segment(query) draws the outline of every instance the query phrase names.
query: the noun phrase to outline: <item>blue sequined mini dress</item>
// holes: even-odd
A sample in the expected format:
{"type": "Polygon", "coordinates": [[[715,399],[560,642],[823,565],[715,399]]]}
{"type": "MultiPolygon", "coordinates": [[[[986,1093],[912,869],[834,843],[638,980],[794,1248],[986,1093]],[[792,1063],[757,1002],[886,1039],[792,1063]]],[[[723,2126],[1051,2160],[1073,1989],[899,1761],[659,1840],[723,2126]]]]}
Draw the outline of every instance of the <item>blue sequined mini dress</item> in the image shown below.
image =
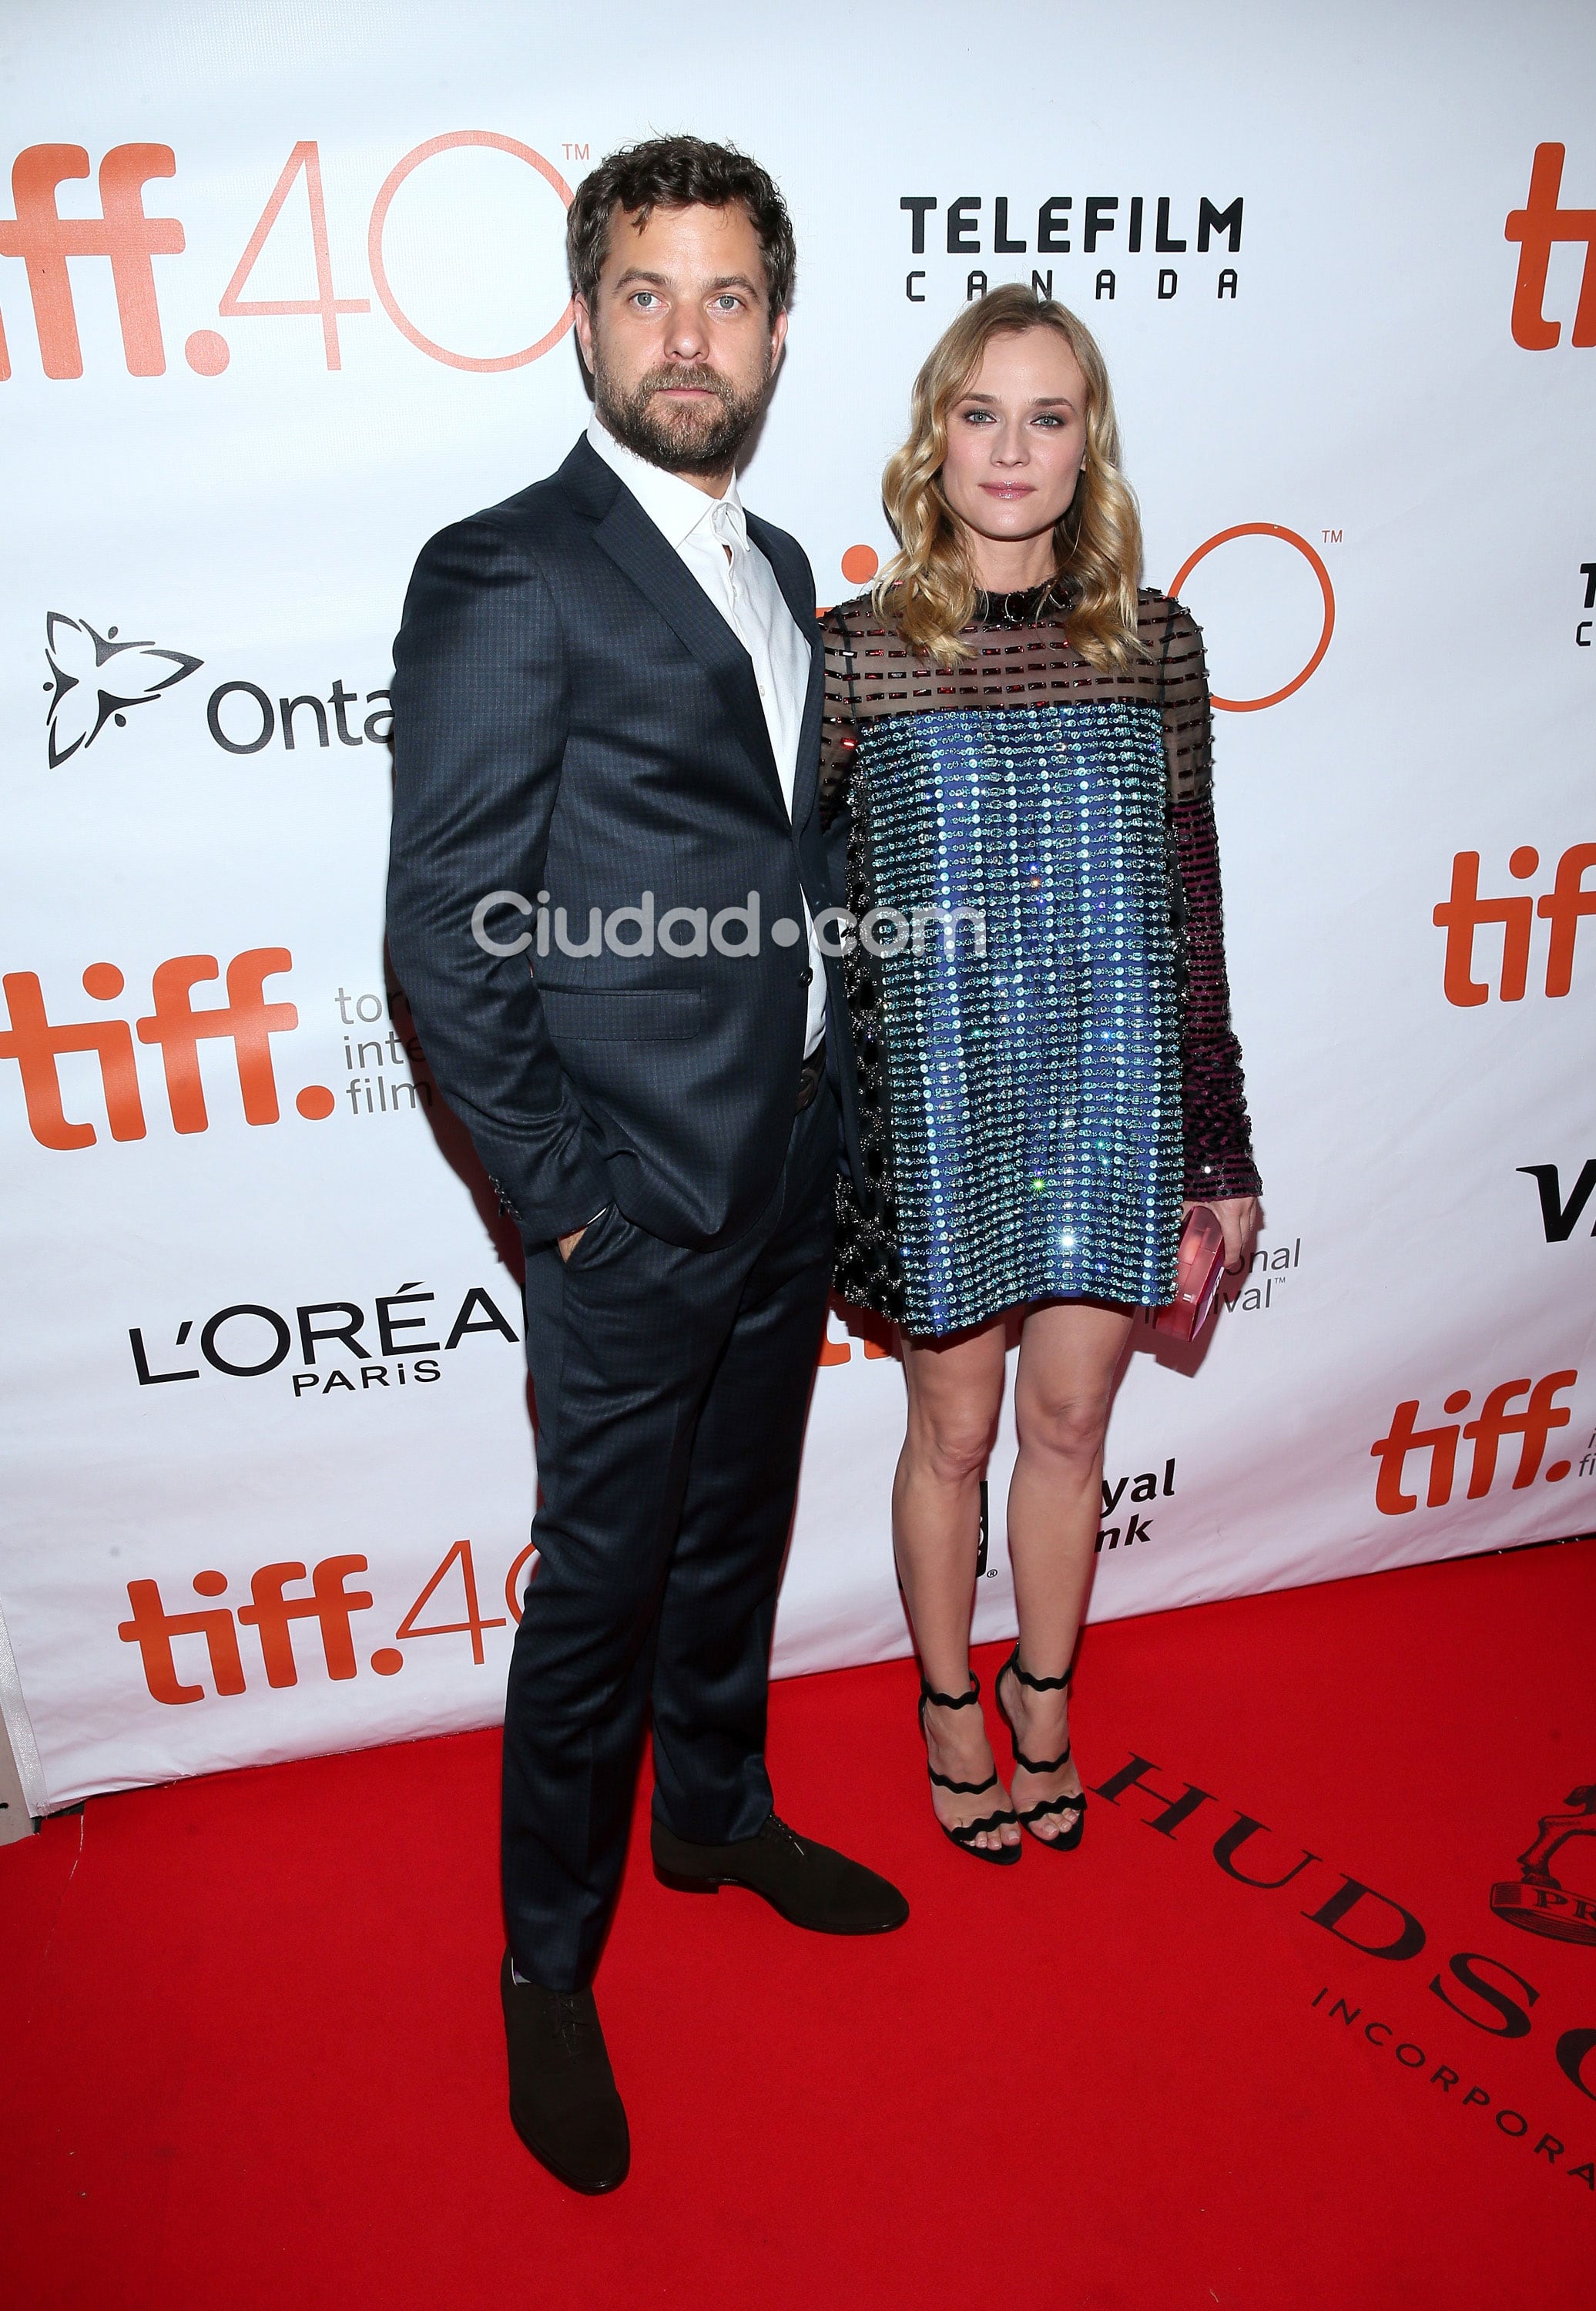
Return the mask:
{"type": "MultiPolygon", "coordinates": [[[[1156,646],[1123,676],[1104,677],[1073,656],[1059,615],[990,620],[972,632],[972,669],[921,669],[862,601],[829,615],[827,789],[836,861],[862,933],[844,963],[860,1091],[865,1195],[840,1187],[838,1291],[920,1335],[944,1336],[1021,1303],[1087,1295],[1136,1305],[1171,1298],[1183,1194],[1191,1193],[1188,1121],[1193,945],[1171,770],[1171,680],[1190,686],[1169,605],[1147,597],[1156,646]]],[[[1225,1147],[1209,1125],[1197,1194],[1241,1193],[1256,1185],[1226,996],[1219,1006],[1234,1085],[1225,1147]]]]}

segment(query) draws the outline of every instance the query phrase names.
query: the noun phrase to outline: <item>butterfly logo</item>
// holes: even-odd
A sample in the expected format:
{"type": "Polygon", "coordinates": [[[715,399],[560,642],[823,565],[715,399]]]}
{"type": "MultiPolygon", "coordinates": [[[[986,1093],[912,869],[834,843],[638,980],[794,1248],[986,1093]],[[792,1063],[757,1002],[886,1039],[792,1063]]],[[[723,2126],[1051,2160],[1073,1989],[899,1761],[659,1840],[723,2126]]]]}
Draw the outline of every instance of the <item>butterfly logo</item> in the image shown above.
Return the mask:
{"type": "Polygon", "coordinates": [[[129,709],[153,702],[201,667],[203,659],[180,651],[161,649],[149,641],[118,641],[118,628],[111,624],[103,636],[88,624],[53,611],[47,615],[46,652],[50,678],[44,686],[50,694],[47,712],[49,766],[57,768],[80,750],[92,746],[109,722],[123,728],[129,709]]]}

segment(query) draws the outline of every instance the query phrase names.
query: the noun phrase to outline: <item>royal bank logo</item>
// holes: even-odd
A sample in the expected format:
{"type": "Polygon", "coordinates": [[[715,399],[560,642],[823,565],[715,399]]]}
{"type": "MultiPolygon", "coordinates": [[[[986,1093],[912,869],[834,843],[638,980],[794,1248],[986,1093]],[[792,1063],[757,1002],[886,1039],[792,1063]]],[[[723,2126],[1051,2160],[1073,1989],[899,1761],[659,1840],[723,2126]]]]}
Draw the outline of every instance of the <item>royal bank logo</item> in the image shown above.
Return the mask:
{"type": "Polygon", "coordinates": [[[1574,1787],[1565,1801],[1569,1810],[1549,1814],[1540,1818],[1534,1841],[1518,1859],[1519,1879],[1493,1884],[1490,1895],[1490,1909],[1502,1921],[1547,1937],[1596,1947],[1596,1894],[1578,1894],[1551,1871],[1552,1859],[1565,1844],[1577,1837],[1596,1837],[1596,1783],[1574,1787]]]}
{"type": "Polygon", "coordinates": [[[110,624],[102,634],[88,623],[53,610],[46,617],[48,759],[53,770],[93,746],[109,726],[125,728],[128,713],[136,707],[153,703],[200,667],[204,660],[186,652],[159,647],[152,639],[121,641],[118,625],[110,624]]]}

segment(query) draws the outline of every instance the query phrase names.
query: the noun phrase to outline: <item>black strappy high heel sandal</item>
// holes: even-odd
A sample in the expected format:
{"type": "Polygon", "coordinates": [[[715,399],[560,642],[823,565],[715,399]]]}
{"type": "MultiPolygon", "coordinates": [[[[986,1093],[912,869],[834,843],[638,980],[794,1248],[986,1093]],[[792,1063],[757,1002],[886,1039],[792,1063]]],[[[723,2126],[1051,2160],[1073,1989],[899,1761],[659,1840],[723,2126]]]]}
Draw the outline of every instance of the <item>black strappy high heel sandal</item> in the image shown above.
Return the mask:
{"type": "MultiPolygon", "coordinates": [[[[1035,1775],[1060,1770],[1072,1756],[1069,1741],[1060,1757],[1049,1761],[1035,1761],[1019,1751],[1012,1721],[1001,1700],[1001,1678],[1006,1671],[1012,1671],[1020,1684],[1036,1692],[1068,1689],[1073,1674],[1068,1668],[1061,1678],[1034,1679],[1020,1666],[1017,1640],[1013,1652],[998,1673],[994,1694],[1009,1729],[1015,1764],[1035,1775]]],[[[1033,1826],[1039,1819],[1075,1809],[1077,1818],[1068,1829],[1061,1829],[1056,1838],[1036,1838],[1038,1843],[1051,1849],[1068,1852],[1078,1846],[1082,1837],[1086,1799],[1083,1792],[1058,1796],[1016,1813],[1016,1818],[1036,1836],[1033,1826]]]]}
{"type": "MultiPolygon", "coordinates": [[[[1011,1807],[979,1818],[957,1829],[938,1821],[945,1836],[962,1850],[979,1861],[1005,1866],[1019,1862],[1022,1849],[1019,1844],[982,1848],[972,1842],[978,1836],[1022,1819],[1011,1807]]],[[[969,1690],[964,1696],[951,1696],[931,1689],[922,1676],[918,1709],[922,1736],[928,1739],[928,1775],[932,1783],[956,1794],[977,1794],[999,1784],[996,1770],[981,1783],[961,1783],[938,1773],[929,1766],[929,1737],[926,1735],[925,1711],[928,1703],[952,1710],[970,1705],[976,1702],[980,1690],[979,1679],[972,1675],[969,1690]]]]}

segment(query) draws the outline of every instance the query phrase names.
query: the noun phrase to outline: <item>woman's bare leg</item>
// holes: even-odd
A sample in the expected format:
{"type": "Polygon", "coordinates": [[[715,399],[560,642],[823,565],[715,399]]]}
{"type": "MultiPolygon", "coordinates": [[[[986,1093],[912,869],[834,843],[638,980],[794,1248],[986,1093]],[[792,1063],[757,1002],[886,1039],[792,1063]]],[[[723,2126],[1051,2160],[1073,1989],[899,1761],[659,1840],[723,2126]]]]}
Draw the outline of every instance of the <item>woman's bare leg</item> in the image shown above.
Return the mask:
{"type": "MultiPolygon", "coordinates": [[[[1015,1393],[1019,1452],[1008,1496],[1007,1539],[1016,1592],[1022,1666],[1035,1678],[1061,1678],[1072,1656],[1086,1601],[1100,1523],[1103,1440],[1117,1370],[1132,1321],[1129,1312],[1101,1303],[1048,1303],[1031,1310],[1025,1322],[1015,1393]]],[[[1012,1677],[1003,1681],[1003,1697],[1021,1752],[1040,1759],[1061,1756],[1068,1740],[1068,1692],[1032,1693],[1012,1677]]],[[[1056,1772],[1036,1775],[1016,1766],[1012,1788],[1019,1810],[1083,1787],[1073,1757],[1056,1772]]],[[[1038,1819],[1035,1833],[1049,1841],[1071,1827],[1078,1815],[1068,1810],[1038,1819]]]]}
{"type": "MultiPolygon", "coordinates": [[[[939,1344],[902,1336],[909,1402],[907,1429],[892,1493],[894,1554],[925,1679],[933,1689],[956,1696],[969,1689],[969,1638],[979,1532],[979,1483],[995,1435],[1004,1384],[1005,1331],[1001,1319],[939,1344]]],[[[929,1704],[925,1714],[929,1764],[951,1780],[980,1783],[995,1767],[978,1707],[950,1711],[929,1704]]],[[[1001,1808],[1007,1801],[1000,1784],[974,1797],[932,1788],[933,1805],[943,1826],[956,1828],[1001,1808]]],[[[979,1835],[981,1846],[1016,1844],[1020,1833],[1013,1824],[979,1835]]]]}

